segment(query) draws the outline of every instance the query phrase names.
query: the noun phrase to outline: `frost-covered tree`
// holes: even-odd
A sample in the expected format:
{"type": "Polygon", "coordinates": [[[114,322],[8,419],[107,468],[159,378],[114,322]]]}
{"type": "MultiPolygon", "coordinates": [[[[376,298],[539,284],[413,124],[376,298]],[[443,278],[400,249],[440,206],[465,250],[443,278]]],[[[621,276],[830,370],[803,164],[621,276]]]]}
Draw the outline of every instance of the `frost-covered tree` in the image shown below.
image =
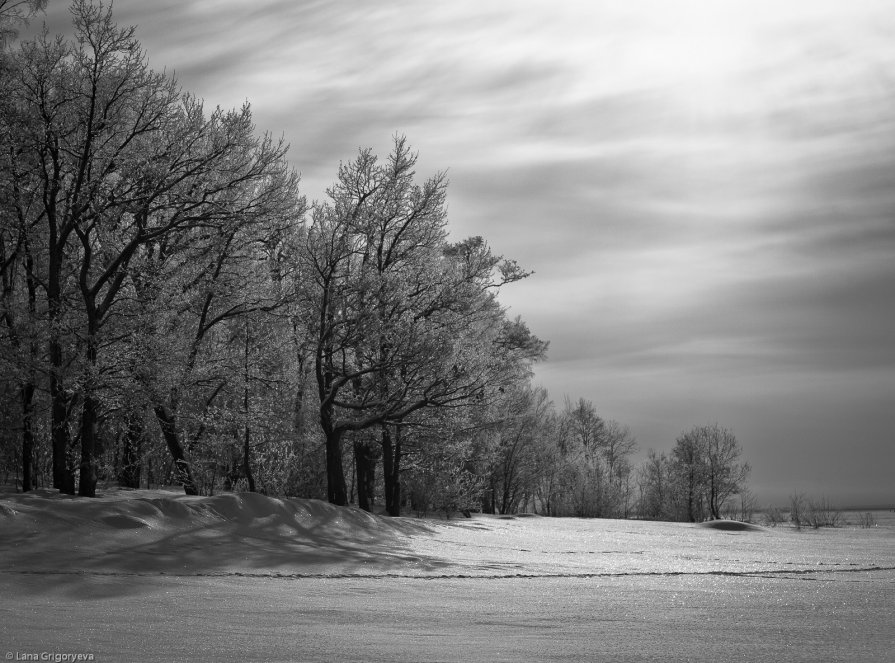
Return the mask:
{"type": "Polygon", "coordinates": [[[481,238],[474,238],[455,244],[447,243],[445,174],[438,174],[417,185],[415,179],[416,156],[399,136],[386,162],[381,162],[368,150],[362,150],[355,161],[341,165],[337,182],[328,190],[329,202],[316,204],[308,234],[304,321],[313,346],[321,428],[326,439],[328,498],[335,504],[345,504],[348,497],[344,476],[342,442],[345,433],[379,427],[388,511],[397,516],[403,421],[423,408],[454,406],[482,398],[508,380],[527,375],[527,363],[543,354],[545,345],[529,333],[523,322],[507,320],[494,295],[500,286],[527,276],[515,263],[494,255],[481,238]]]}
{"type": "Polygon", "coordinates": [[[616,421],[606,420],[599,416],[593,403],[583,398],[574,403],[567,398],[561,419],[559,451],[571,466],[563,472],[574,498],[574,512],[580,516],[617,517],[626,515],[631,495],[631,465],[628,457],[636,450],[636,442],[629,429],[616,421]]]}
{"type": "Polygon", "coordinates": [[[521,506],[534,502],[540,474],[544,469],[540,462],[538,448],[545,436],[552,411],[552,404],[545,389],[532,387],[526,384],[521,388],[511,390],[495,404],[493,426],[486,430],[488,443],[484,454],[487,461],[487,488],[482,508],[490,513],[515,513],[521,506]]]}
{"type": "Polygon", "coordinates": [[[693,522],[708,518],[720,518],[723,505],[728,498],[744,490],[750,469],[748,463],[741,462],[742,451],[739,442],[730,431],[716,424],[695,427],[678,437],[672,453],[671,464],[674,479],[676,483],[676,494],[686,519],[693,522]]]}
{"type": "Polygon", "coordinates": [[[605,424],[602,435],[601,450],[606,469],[605,503],[604,508],[605,515],[609,517],[626,517],[630,504],[632,488],[631,480],[632,468],[630,458],[637,448],[636,440],[628,427],[609,419],[605,424]]]}
{"type": "MultiPolygon", "coordinates": [[[[103,478],[136,488],[145,480],[181,483],[188,493],[209,492],[219,485],[319,497],[324,482],[331,502],[346,503],[345,469],[355,463],[358,502],[367,507],[381,489],[388,513],[400,513],[402,477],[430,475],[463,485],[464,496],[479,489],[488,452],[503,453],[499,476],[501,509],[514,509],[537,493],[535,437],[526,415],[497,416],[502,404],[528,388],[532,363],[543,357],[547,346],[520,319],[509,319],[497,298],[500,287],[529,276],[512,261],[494,253],[481,237],[448,241],[445,174],[417,181],[415,155],[400,136],[383,162],[366,149],[342,167],[326,201],[314,205],[309,228],[284,143],[256,133],[250,108],[208,110],[169,75],[151,70],[133,28],[118,26],[108,5],[78,0],[72,2],[73,37],[41,35],[2,52],[0,139],[0,342],[3,458],[20,464],[25,490],[51,461],[54,487],[92,497],[103,478]],[[345,443],[353,445],[353,459],[342,456],[345,443]]],[[[0,23],[9,28],[44,3],[0,0],[0,23]]],[[[624,466],[604,454],[599,462],[613,468],[624,466]]],[[[600,449],[588,441],[588,455],[600,449]]]]}
{"type": "MultiPolygon", "coordinates": [[[[215,324],[270,305],[265,283],[252,278],[277,242],[277,228],[297,221],[301,206],[295,190],[296,177],[286,165],[284,144],[256,135],[249,108],[205,113],[202,102],[182,93],[171,76],[150,70],[132,28],[118,27],[109,8],[83,0],[72,3],[74,41],[43,34],[21,45],[3,74],[10,112],[4,116],[4,188],[12,193],[3,224],[4,255],[14,253],[15,283],[37,283],[31,318],[39,318],[29,338],[41,341],[50,401],[54,486],[73,493],[78,475],[80,495],[94,495],[103,437],[119,429],[125,442],[139,436],[142,407],[152,407],[185,486],[192,484],[176,418],[177,386],[163,368],[172,365],[179,349],[188,348],[178,367],[190,369],[189,353],[215,324]],[[187,315],[170,329],[164,326],[187,301],[203,322],[187,315]],[[156,353],[151,343],[154,333],[165,337],[156,353]],[[148,363],[160,369],[147,384],[148,363]],[[16,252],[5,250],[12,241],[16,252]]],[[[18,287],[15,325],[23,325],[27,287],[18,287]]],[[[31,350],[19,343],[17,356],[27,358],[31,350]]]]}
{"type": "Polygon", "coordinates": [[[706,483],[704,490],[711,517],[715,519],[721,518],[722,508],[729,498],[736,494],[746,496],[746,482],[751,469],[749,464],[741,460],[742,448],[738,441],[731,431],[716,424],[701,427],[700,432],[705,439],[706,457],[706,483]]]}
{"type": "Polygon", "coordinates": [[[644,518],[662,520],[671,519],[671,499],[672,491],[670,461],[664,453],[658,453],[653,449],[649,449],[645,460],[637,470],[637,482],[639,492],[636,509],[640,517],[644,518]]]}
{"type": "Polygon", "coordinates": [[[4,49],[7,45],[9,40],[17,36],[20,27],[27,24],[31,18],[46,8],[47,0],[0,0],[0,49],[4,49]]]}

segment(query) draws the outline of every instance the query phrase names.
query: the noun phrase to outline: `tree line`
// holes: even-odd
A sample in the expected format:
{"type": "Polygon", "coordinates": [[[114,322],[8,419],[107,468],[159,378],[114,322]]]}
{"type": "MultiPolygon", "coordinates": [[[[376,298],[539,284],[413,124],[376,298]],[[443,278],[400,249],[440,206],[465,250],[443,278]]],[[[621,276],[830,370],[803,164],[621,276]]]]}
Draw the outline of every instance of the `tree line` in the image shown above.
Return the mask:
{"type": "Polygon", "coordinates": [[[324,200],[307,202],[283,141],[256,130],[248,103],[239,109],[209,109],[168,74],[151,70],[132,27],[119,27],[108,7],[86,0],[72,2],[73,39],[42,33],[19,44],[10,39],[17,25],[42,8],[43,1],[0,0],[3,47],[0,53],[0,286],[0,447],[4,471],[14,473],[24,491],[47,484],[65,493],[93,497],[101,480],[127,486],[179,483],[189,495],[231,488],[316,498],[372,509],[380,500],[386,512],[480,509],[503,513],[532,509],[552,515],[718,518],[725,502],[743,487],[747,472],[734,436],[716,426],[697,429],[679,439],[671,459],[651,453],[639,470],[631,466],[636,443],[626,426],[601,418],[590,401],[567,402],[558,413],[545,390],[532,385],[532,366],[545,358],[548,346],[519,318],[510,318],[498,299],[501,289],[531,275],[514,261],[495,253],[481,236],[451,242],[448,232],[445,173],[418,179],[416,154],[400,135],[384,159],[365,149],[339,167],[324,200]]]}

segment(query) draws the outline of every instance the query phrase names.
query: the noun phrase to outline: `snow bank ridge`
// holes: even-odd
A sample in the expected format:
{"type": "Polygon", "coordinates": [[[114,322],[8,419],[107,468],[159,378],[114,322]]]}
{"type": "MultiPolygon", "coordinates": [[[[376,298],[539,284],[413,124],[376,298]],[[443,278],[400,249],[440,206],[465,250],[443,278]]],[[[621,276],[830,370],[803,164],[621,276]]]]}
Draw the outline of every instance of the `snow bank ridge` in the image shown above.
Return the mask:
{"type": "Polygon", "coordinates": [[[316,532],[333,536],[342,533],[347,537],[381,536],[384,532],[411,533],[426,530],[422,524],[405,519],[395,519],[377,516],[353,507],[339,507],[317,500],[292,498],[278,499],[255,493],[230,493],[207,497],[187,496],[168,491],[140,491],[110,490],[94,498],[81,498],[63,495],[51,490],[43,489],[25,494],[5,495],[0,501],[0,522],[25,519],[36,525],[43,523],[55,526],[102,526],[115,530],[185,528],[230,523],[242,530],[277,528],[310,534],[316,532]]]}

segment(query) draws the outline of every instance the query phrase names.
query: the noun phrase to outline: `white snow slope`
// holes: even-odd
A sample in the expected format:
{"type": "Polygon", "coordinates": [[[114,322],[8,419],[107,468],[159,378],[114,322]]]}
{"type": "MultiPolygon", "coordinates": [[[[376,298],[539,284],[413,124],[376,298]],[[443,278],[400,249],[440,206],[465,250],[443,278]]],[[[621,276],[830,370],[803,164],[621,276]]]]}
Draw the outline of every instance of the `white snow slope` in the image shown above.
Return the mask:
{"type": "Polygon", "coordinates": [[[9,660],[73,660],[122,661],[442,661],[614,660],[893,661],[895,654],[895,526],[804,530],[628,521],[479,516],[456,520],[389,519],[312,500],[280,500],[249,493],[190,498],[176,492],[107,490],[94,500],[61,496],[53,491],[0,495],[0,655],[9,660]]]}

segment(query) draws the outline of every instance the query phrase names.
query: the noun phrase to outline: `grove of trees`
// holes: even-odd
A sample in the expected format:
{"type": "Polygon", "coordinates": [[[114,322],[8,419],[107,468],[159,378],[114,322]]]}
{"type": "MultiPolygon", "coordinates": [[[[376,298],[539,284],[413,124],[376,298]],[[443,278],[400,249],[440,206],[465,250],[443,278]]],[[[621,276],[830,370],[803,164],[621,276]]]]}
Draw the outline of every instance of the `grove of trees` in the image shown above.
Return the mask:
{"type": "Polygon", "coordinates": [[[695,427],[679,436],[669,457],[651,450],[645,462],[638,471],[639,511],[641,517],[695,522],[723,517],[729,508],[733,514],[744,512],[742,505],[752,499],[747,490],[747,480],[750,470],[748,463],[742,461],[742,448],[732,432],[716,424],[695,427]],[[740,496],[740,505],[730,504],[729,500],[736,495],[740,496]]]}
{"type": "Polygon", "coordinates": [[[700,519],[721,516],[726,501],[744,489],[748,469],[734,435],[718,426],[697,427],[679,438],[670,458],[651,451],[639,469],[631,465],[637,444],[626,426],[602,418],[589,400],[567,401],[558,412],[545,390],[532,384],[532,366],[546,357],[547,345],[498,303],[500,290],[531,275],[515,262],[495,253],[481,236],[451,242],[448,233],[446,175],[417,178],[416,155],[401,135],[383,159],[367,148],[339,167],[323,201],[306,201],[283,142],[255,129],[250,108],[208,109],[169,74],[151,70],[133,29],[117,26],[109,7],[86,0],[72,2],[73,39],[43,33],[17,44],[15,29],[41,9],[43,1],[0,1],[0,469],[25,492],[41,485],[90,498],[105,481],[128,487],[180,484],[189,495],[237,489],[383,507],[386,513],[481,510],[504,513],[532,510],[551,515],[700,519]]]}

